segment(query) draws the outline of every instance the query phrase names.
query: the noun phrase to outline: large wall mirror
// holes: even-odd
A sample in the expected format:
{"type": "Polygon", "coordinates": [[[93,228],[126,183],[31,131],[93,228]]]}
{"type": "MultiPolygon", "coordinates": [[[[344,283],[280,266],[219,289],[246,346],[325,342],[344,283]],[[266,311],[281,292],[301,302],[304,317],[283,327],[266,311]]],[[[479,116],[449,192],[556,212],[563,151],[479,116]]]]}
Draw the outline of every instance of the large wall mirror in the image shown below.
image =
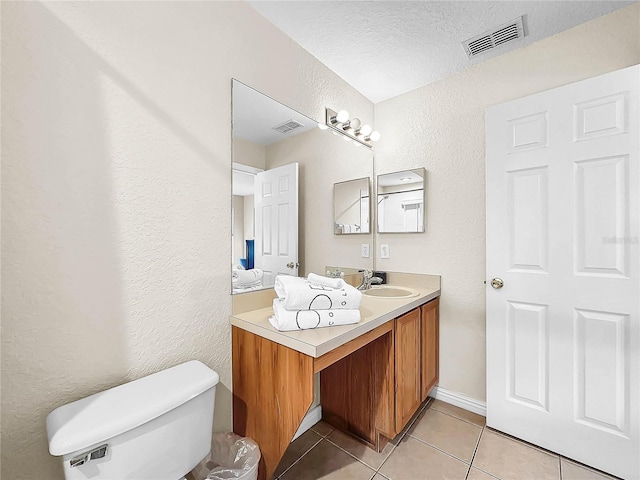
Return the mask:
{"type": "Polygon", "coordinates": [[[377,178],[377,233],[419,233],[425,231],[425,184],[426,172],[424,168],[420,168],[380,175],[377,178]]]}
{"type": "Polygon", "coordinates": [[[373,177],[373,153],[368,149],[343,140],[341,136],[318,128],[318,122],[282,104],[237,80],[233,80],[232,87],[233,138],[232,161],[233,194],[232,207],[232,293],[243,293],[272,287],[276,275],[281,274],[304,276],[311,272],[322,274],[326,264],[346,265],[355,268],[373,268],[373,258],[361,258],[361,243],[373,243],[372,234],[341,238],[334,235],[334,219],[330,201],[334,184],[357,178],[367,179],[368,184],[373,177]]]}

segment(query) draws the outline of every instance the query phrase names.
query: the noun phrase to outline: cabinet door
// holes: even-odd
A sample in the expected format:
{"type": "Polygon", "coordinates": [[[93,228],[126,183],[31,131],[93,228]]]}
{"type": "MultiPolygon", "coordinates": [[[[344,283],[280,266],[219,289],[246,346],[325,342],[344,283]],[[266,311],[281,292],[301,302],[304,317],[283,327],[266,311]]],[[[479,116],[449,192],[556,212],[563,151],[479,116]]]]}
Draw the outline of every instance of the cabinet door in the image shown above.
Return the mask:
{"type": "Polygon", "coordinates": [[[422,378],[421,382],[422,386],[422,392],[421,399],[425,400],[432,389],[438,381],[439,341],[439,299],[435,299],[421,307],[421,340],[422,378]]]}
{"type": "Polygon", "coordinates": [[[421,378],[420,371],[421,367],[420,332],[420,309],[417,308],[396,319],[396,331],[395,335],[396,345],[396,431],[400,432],[421,404],[421,378]]]}

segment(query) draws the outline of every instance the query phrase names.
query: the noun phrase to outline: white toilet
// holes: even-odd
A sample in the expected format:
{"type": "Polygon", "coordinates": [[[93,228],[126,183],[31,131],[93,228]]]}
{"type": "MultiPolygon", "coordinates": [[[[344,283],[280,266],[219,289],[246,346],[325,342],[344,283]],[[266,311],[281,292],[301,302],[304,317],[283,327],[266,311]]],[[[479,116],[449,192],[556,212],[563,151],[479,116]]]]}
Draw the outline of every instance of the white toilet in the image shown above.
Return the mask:
{"type": "Polygon", "coordinates": [[[215,391],[219,375],[199,361],[191,361],[96,394],[58,408],[47,416],[47,428],[50,454],[62,457],[66,480],[92,479],[101,480],[178,480],[196,466],[210,452],[215,391]]]}

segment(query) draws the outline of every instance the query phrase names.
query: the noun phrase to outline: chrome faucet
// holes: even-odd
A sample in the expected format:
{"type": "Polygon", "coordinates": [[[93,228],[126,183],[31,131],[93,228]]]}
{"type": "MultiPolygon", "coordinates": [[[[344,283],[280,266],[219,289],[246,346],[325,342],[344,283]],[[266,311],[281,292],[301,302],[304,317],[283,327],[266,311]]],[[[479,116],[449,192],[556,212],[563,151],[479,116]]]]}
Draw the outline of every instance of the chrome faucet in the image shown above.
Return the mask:
{"type": "Polygon", "coordinates": [[[368,269],[363,271],[363,279],[361,284],[356,288],[359,290],[368,290],[372,284],[380,284],[383,282],[383,278],[373,276],[373,271],[368,269]]]}
{"type": "Polygon", "coordinates": [[[343,278],[344,276],[344,272],[340,271],[339,267],[336,266],[334,270],[327,270],[326,272],[326,276],[330,278],[343,278]]]}

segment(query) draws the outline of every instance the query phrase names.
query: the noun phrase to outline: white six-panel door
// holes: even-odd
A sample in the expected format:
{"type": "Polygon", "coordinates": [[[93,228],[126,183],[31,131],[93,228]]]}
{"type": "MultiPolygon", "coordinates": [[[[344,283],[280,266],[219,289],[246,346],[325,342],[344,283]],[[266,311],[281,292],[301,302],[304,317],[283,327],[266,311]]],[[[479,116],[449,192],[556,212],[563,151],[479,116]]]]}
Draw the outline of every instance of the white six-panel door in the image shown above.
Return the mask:
{"type": "Polygon", "coordinates": [[[492,107],[486,113],[487,264],[487,425],[625,479],[640,479],[640,189],[638,98],[640,69],[636,66],[492,107]],[[502,279],[503,288],[492,288],[491,279],[502,279]]]}
{"type": "Polygon", "coordinates": [[[273,286],[277,275],[282,274],[298,276],[298,163],[293,163],[261,172],[256,175],[254,184],[255,188],[254,206],[255,218],[255,267],[264,270],[263,285],[267,287],[273,286]]]}

